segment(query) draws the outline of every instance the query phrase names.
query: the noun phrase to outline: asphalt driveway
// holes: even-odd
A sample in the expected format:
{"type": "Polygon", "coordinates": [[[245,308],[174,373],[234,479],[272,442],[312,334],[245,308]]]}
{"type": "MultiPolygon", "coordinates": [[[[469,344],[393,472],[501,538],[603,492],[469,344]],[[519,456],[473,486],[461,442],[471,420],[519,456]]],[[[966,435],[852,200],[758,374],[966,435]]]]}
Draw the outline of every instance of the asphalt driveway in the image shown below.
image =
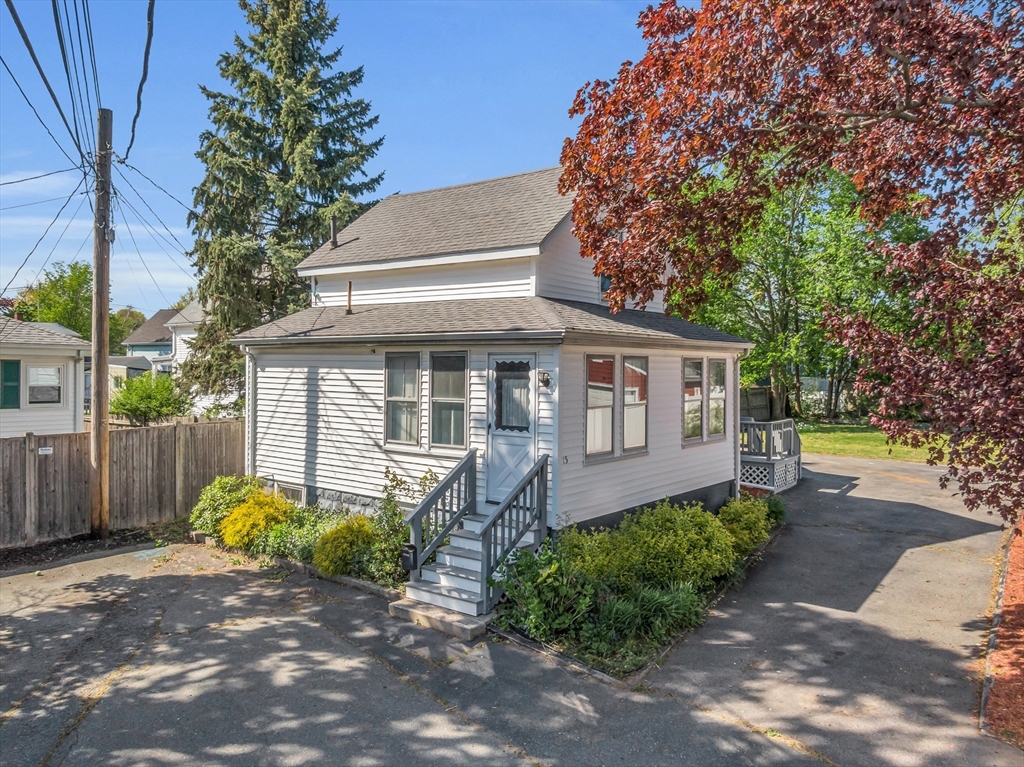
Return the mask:
{"type": "Polygon", "coordinates": [[[467,644],[391,619],[382,600],[338,585],[244,565],[225,554],[196,546],[131,552],[0,578],[0,763],[7,765],[420,765],[815,765],[1022,765],[1022,752],[978,734],[974,712],[978,687],[974,665],[987,621],[998,532],[986,519],[966,514],[936,489],[932,469],[906,464],[811,457],[805,482],[788,496],[791,524],[747,581],[639,687],[612,686],[518,646],[486,637],[467,644]]]}

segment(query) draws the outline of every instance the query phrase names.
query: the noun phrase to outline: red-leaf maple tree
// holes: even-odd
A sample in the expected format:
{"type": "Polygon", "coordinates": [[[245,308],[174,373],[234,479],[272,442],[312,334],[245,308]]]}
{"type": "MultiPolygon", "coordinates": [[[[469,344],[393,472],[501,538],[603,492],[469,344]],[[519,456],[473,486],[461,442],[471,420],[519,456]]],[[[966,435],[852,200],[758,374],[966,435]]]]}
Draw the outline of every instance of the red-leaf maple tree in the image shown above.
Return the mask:
{"type": "Polygon", "coordinates": [[[595,270],[611,278],[610,302],[616,311],[630,299],[644,304],[665,288],[685,315],[700,305],[707,274],[727,276],[736,271],[735,247],[774,190],[808,182],[828,166],[851,177],[864,195],[863,215],[877,227],[895,212],[911,212],[928,221],[933,235],[912,245],[886,246],[887,282],[912,300],[914,319],[909,330],[895,331],[838,311],[825,320],[864,365],[857,386],[878,399],[874,421],[896,442],[929,446],[930,462],[947,464],[941,483],[956,482],[967,508],[987,507],[1013,523],[1024,500],[1024,260],[1020,221],[1024,191],[1024,12],[1018,1],[962,2],[955,0],[706,0],[699,9],[685,9],[670,0],[641,14],[639,25],[648,47],[641,61],[624,63],[615,80],[588,83],[577,95],[569,114],[583,117],[578,134],[563,146],[561,191],[574,193],[573,220],[583,255],[596,259],[595,270]]]}

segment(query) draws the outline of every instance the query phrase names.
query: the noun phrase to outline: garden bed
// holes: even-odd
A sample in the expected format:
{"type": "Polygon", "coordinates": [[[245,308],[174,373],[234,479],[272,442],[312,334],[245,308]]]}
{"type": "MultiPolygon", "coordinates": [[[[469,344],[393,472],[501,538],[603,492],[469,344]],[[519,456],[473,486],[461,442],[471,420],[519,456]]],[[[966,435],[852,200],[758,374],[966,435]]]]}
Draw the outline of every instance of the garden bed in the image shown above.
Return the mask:
{"type": "Polygon", "coordinates": [[[983,726],[990,734],[1024,749],[1024,535],[1011,534],[994,619],[992,641],[987,659],[982,718],[983,726]]]}

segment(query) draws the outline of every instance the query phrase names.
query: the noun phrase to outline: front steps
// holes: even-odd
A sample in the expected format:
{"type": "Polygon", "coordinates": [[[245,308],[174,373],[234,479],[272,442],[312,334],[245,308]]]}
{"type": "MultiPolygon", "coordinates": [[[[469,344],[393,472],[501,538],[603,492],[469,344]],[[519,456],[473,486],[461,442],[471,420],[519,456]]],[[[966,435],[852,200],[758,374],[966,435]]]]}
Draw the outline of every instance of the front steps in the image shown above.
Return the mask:
{"type": "MultiPolygon", "coordinates": [[[[480,615],[483,610],[483,586],[480,579],[482,543],[479,532],[487,516],[474,514],[465,516],[463,521],[464,527],[452,532],[449,545],[438,548],[436,562],[421,567],[421,580],[407,582],[406,587],[406,596],[414,600],[472,616],[480,615]]],[[[538,531],[534,525],[524,536],[516,548],[535,548],[538,544],[538,531]]]]}

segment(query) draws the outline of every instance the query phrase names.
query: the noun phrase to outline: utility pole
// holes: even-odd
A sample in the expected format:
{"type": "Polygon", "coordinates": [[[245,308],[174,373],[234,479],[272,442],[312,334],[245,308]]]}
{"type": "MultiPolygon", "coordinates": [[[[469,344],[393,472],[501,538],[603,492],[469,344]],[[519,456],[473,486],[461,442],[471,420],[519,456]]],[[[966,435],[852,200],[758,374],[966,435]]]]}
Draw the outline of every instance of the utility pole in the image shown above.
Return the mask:
{"type": "Polygon", "coordinates": [[[92,322],[92,360],[90,466],[91,496],[91,531],[105,539],[109,532],[109,372],[109,258],[113,232],[110,226],[110,194],[112,147],[112,110],[100,108],[98,112],[95,166],[96,176],[95,204],[92,322]]]}

